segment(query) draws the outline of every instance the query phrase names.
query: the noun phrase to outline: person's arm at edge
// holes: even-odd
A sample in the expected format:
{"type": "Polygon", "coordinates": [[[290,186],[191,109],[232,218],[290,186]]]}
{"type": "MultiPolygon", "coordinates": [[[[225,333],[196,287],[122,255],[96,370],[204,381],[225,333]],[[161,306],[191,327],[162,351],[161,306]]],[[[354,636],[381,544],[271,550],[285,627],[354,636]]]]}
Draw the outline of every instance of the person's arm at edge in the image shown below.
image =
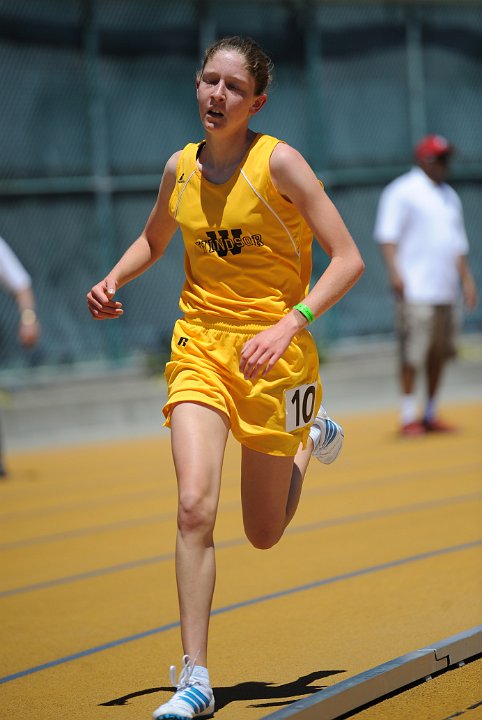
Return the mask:
{"type": "Polygon", "coordinates": [[[0,236],[0,282],[13,297],[17,306],[19,315],[18,336],[19,342],[26,347],[30,347],[36,344],[40,335],[40,326],[36,312],[36,300],[31,277],[15,253],[4,239],[0,236]]]}
{"type": "Polygon", "coordinates": [[[16,291],[14,294],[20,317],[18,336],[20,343],[26,347],[30,347],[36,344],[40,335],[40,325],[37,317],[35,295],[32,286],[28,285],[16,291]]]}
{"type": "Polygon", "coordinates": [[[388,271],[390,286],[395,297],[400,300],[403,299],[404,293],[404,284],[397,267],[396,257],[397,249],[397,244],[392,242],[382,242],[380,245],[381,251],[388,271]]]}
{"type": "Polygon", "coordinates": [[[478,301],[478,297],[476,285],[468,260],[468,255],[461,255],[458,257],[457,266],[461,281],[465,303],[469,310],[473,310],[476,308],[478,301]]]}
{"type": "Polygon", "coordinates": [[[180,150],[167,161],[161,181],[157,199],[142,233],[129,247],[117,263],[102,281],[93,287],[87,294],[88,307],[93,317],[99,320],[116,318],[123,314],[122,303],[113,300],[116,291],[146,271],[162,256],[177,228],[177,224],[168,212],[168,205],[176,180],[176,171],[180,150]]]}

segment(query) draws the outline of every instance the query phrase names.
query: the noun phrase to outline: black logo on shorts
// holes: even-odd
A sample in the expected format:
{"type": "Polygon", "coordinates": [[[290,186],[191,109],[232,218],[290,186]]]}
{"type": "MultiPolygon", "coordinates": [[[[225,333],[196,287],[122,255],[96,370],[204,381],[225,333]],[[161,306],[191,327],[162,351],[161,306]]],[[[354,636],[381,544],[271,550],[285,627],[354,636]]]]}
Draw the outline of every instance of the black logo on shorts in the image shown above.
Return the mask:
{"type": "Polygon", "coordinates": [[[182,346],[185,347],[189,339],[189,338],[181,336],[177,344],[178,346],[182,346]]]}
{"type": "Polygon", "coordinates": [[[255,234],[251,235],[243,232],[239,227],[229,230],[220,229],[216,231],[212,230],[206,232],[206,239],[201,239],[196,241],[196,245],[205,253],[217,253],[219,257],[226,257],[229,251],[233,256],[241,253],[242,249],[247,246],[252,246],[259,247],[264,245],[261,234],[255,234]]]}
{"type": "Polygon", "coordinates": [[[184,174],[183,172],[179,178],[178,178],[177,182],[179,183],[183,183],[185,182],[184,178],[184,174]]]}

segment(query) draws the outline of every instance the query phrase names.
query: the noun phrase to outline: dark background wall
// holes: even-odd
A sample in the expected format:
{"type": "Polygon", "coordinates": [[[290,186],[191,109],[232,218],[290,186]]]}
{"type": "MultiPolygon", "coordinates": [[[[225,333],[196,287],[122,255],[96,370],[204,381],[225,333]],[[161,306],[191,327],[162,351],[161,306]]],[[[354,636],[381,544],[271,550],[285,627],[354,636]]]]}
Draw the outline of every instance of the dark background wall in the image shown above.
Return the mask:
{"type": "MultiPolygon", "coordinates": [[[[32,363],[51,366],[89,360],[116,362],[167,352],[183,275],[182,239],[176,234],[162,262],[121,292],[127,313],[120,323],[93,323],[86,309],[85,295],[141,230],[154,201],[164,163],[173,151],[202,136],[194,94],[194,79],[204,45],[225,34],[249,34],[262,43],[275,62],[275,79],[268,104],[252,126],[287,140],[306,155],[341,212],[367,262],[367,272],[352,292],[313,328],[319,343],[392,334],[391,302],[384,269],[372,236],[377,201],[384,184],[410,167],[412,144],[428,131],[444,134],[458,147],[451,181],[463,200],[471,249],[471,263],[482,288],[482,4],[478,2],[389,2],[353,3],[277,0],[250,2],[189,0],[0,0],[0,79],[2,99],[0,118],[0,234],[9,242],[33,277],[44,332],[39,349],[27,355],[16,345],[16,314],[12,298],[0,293],[0,369],[32,363]]],[[[464,321],[467,331],[482,329],[481,306],[464,321]]],[[[319,274],[326,263],[323,253],[315,247],[314,274],[319,274]]]]}

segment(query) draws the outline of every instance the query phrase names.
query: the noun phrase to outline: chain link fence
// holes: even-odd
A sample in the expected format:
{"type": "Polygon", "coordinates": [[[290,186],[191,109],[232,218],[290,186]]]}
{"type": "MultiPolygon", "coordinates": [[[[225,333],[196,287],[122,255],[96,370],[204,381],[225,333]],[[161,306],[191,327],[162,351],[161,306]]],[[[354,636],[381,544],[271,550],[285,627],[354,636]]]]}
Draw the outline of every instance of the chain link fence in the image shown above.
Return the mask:
{"type": "MultiPolygon", "coordinates": [[[[226,34],[251,34],[275,60],[275,78],[268,103],[252,127],[285,139],[305,155],[321,178],[360,247],[367,264],[365,275],[347,297],[313,327],[319,345],[350,338],[391,335],[392,311],[385,270],[372,236],[376,206],[383,186],[410,166],[412,145],[424,132],[444,133],[457,147],[452,183],[462,197],[471,247],[471,265],[482,288],[482,132],[482,4],[478,2],[411,3],[393,2],[352,3],[278,0],[251,2],[195,0],[0,0],[0,79],[2,90],[0,146],[0,234],[8,241],[33,278],[43,330],[40,346],[27,354],[16,342],[17,315],[12,297],[0,294],[0,369],[31,365],[54,366],[90,361],[126,364],[134,358],[163,358],[168,352],[172,325],[179,314],[178,299],[183,279],[183,246],[178,232],[161,262],[120,292],[127,313],[116,323],[93,323],[86,309],[85,292],[102,277],[142,229],[154,201],[166,158],[189,141],[202,138],[193,86],[204,45],[226,34]]],[[[468,330],[482,330],[481,306],[464,321],[468,330]]],[[[314,247],[314,275],[318,275],[327,263],[322,251],[314,247]]]]}

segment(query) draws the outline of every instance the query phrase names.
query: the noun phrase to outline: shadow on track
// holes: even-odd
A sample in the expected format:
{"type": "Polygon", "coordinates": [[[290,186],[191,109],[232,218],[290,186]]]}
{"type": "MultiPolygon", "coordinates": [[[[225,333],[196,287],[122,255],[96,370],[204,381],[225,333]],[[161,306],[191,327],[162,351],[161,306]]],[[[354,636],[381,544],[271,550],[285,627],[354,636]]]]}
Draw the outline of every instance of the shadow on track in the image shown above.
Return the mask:
{"type": "MultiPolygon", "coordinates": [[[[327,677],[345,672],[344,670],[320,670],[302,676],[291,682],[276,686],[273,682],[249,681],[226,687],[214,687],[213,690],[216,702],[216,712],[233,702],[242,701],[252,703],[250,707],[272,707],[288,705],[294,702],[302,696],[307,696],[318,692],[327,686],[319,685],[313,686],[312,683],[327,677]]],[[[148,694],[160,692],[172,692],[172,687],[157,687],[138,691],[100,704],[100,706],[122,706],[128,704],[129,700],[148,694]]]]}

